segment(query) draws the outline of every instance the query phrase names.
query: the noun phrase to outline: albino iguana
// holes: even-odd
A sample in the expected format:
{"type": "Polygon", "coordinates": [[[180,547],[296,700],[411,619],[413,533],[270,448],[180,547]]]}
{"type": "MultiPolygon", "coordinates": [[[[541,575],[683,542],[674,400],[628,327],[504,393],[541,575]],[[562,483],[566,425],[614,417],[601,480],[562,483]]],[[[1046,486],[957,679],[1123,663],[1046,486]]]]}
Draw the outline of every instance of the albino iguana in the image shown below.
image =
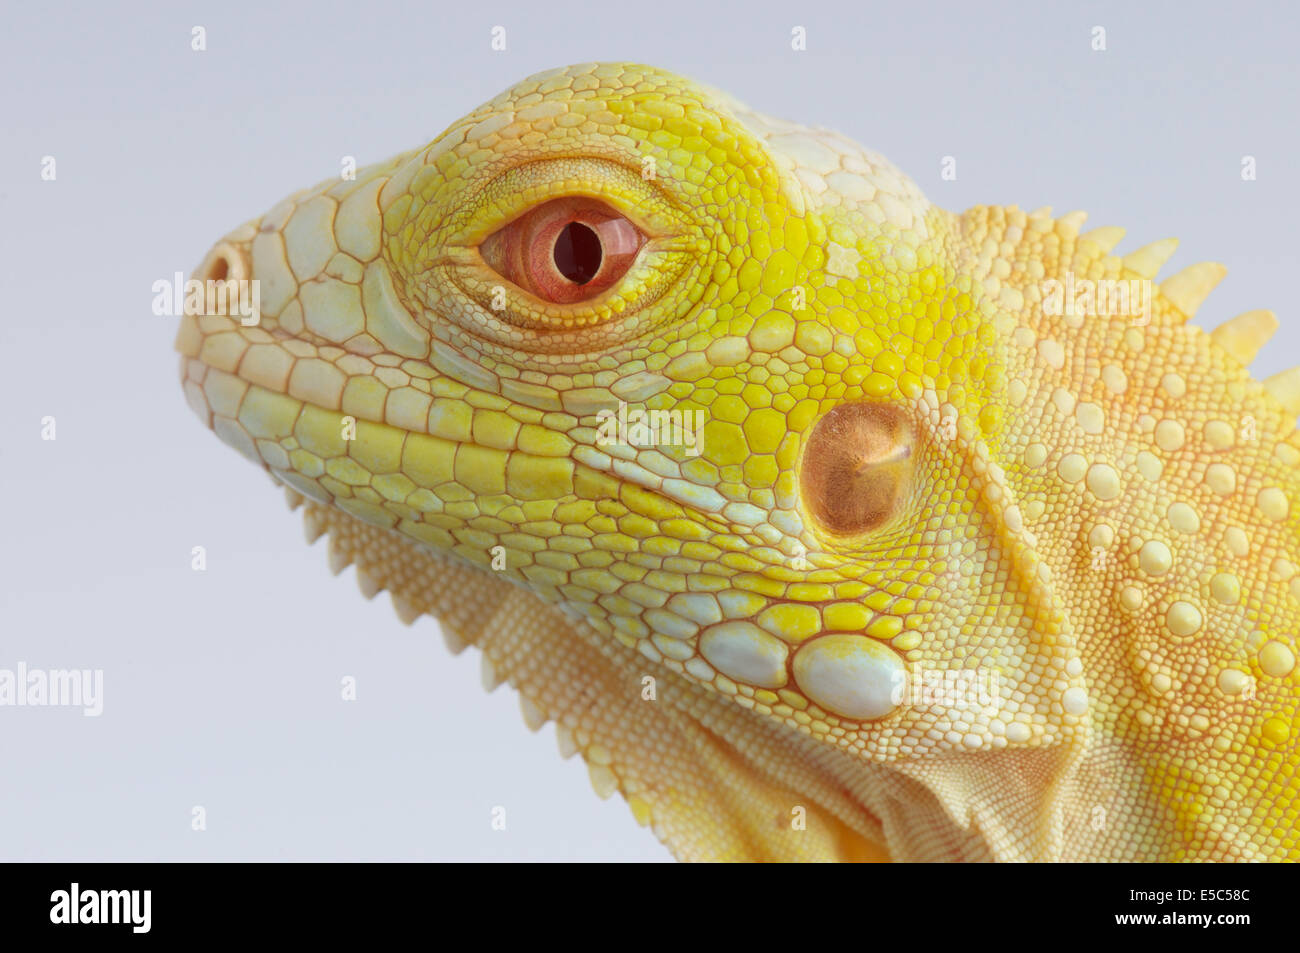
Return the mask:
{"type": "Polygon", "coordinates": [[[284,483],[313,540],[328,532],[333,570],[353,564],[366,596],[387,588],[403,621],[434,615],[453,648],[480,647],[487,684],[511,683],[532,729],[554,720],[563,751],[582,753],[601,796],[617,791],[680,859],[1297,860],[1297,633],[1300,629],[1300,370],[1257,383],[1245,368],[1277,324],[1269,311],[1248,312],[1208,334],[1186,323],[1225,270],[1197,264],[1151,287],[1172,239],[1116,257],[1120,228],[1079,232],[1085,216],[979,206],[957,216],[935,206],[884,158],[835,134],[765,118],[720,93],[651,67],[617,63],[573,66],[525,79],[418,149],[296,194],[218,241],[193,277],[202,282],[258,281],[260,323],[214,313],[185,316],[177,342],[187,400],[215,434],[284,483]]]}

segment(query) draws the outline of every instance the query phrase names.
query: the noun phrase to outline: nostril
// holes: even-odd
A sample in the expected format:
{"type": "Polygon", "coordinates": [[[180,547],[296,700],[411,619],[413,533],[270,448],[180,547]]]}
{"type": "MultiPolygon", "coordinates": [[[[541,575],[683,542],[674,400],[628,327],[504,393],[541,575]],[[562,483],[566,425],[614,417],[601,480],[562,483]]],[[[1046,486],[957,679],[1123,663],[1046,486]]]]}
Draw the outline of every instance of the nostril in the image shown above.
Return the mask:
{"type": "Polygon", "coordinates": [[[203,282],[210,281],[243,280],[249,277],[249,264],[246,251],[238,245],[227,241],[221,241],[210,250],[193,274],[193,278],[203,282]]]}

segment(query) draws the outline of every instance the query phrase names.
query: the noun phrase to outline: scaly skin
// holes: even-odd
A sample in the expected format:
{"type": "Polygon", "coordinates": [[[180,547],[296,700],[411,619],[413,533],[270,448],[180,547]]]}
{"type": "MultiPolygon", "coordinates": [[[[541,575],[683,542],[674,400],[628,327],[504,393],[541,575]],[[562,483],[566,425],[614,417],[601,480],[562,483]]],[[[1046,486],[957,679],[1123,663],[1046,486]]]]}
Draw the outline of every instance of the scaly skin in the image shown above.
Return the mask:
{"type": "Polygon", "coordinates": [[[602,63],[533,76],[456,123],[428,146],[297,194],[221,240],[197,273],[261,281],[261,326],[212,315],[185,318],[177,341],[188,400],[207,425],[306,501],[308,537],[329,533],[333,569],[353,563],[366,595],[388,588],[401,617],[437,616],[453,646],[479,645],[489,686],[509,680],[532,728],[555,720],[562,750],[582,752],[598,793],[622,792],[636,817],[683,859],[1297,860],[1296,633],[1300,631],[1298,373],[1258,383],[1244,369],[1276,324],[1269,312],[1249,312],[1210,335],[1185,323],[1224,270],[1198,264],[1160,284],[1147,317],[1049,314],[1048,279],[1150,279],[1174,248],[1165,241],[1117,258],[1118,228],[1078,233],[1083,218],[981,206],[958,216],[937,208],[883,158],[831,133],[766,119],[718,93],[650,67],[602,63]],[[534,206],[563,195],[595,196],[651,236],[625,277],[593,301],[553,305],[500,276],[478,252],[482,242],[534,206]],[[684,446],[603,445],[597,414],[623,400],[629,409],[703,410],[699,455],[684,446]],[[968,670],[996,697],[959,690],[917,695],[928,679],[968,670]]]}

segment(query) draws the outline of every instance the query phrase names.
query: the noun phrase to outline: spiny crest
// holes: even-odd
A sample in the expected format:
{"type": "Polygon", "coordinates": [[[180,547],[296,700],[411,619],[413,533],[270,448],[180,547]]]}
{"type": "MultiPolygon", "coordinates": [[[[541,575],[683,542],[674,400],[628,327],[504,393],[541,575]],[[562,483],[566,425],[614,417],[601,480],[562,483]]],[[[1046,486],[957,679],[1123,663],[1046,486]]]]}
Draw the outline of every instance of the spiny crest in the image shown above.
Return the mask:
{"type": "Polygon", "coordinates": [[[1278,327],[1278,320],[1272,311],[1261,309],[1245,312],[1228,320],[1212,331],[1210,337],[1214,343],[1244,366],[1251,364],[1263,346],[1271,337],[1278,327]]]}
{"type": "Polygon", "coordinates": [[[1224,265],[1214,262],[1201,262],[1188,267],[1162,282],[1159,287],[1161,294],[1182,313],[1189,318],[1193,316],[1210,293],[1226,275],[1227,270],[1224,265]]]}
{"type": "Polygon", "coordinates": [[[1088,241],[1095,245],[1104,254],[1109,254],[1118,244],[1126,234],[1126,230],[1118,226],[1100,226],[1080,235],[1080,239],[1088,241]]]}
{"type": "MultiPolygon", "coordinates": [[[[1265,309],[1257,309],[1234,316],[1210,332],[1210,339],[1217,347],[1244,367],[1252,362],[1277,329],[1278,321],[1274,313],[1265,309]]],[[[1201,262],[1192,265],[1164,280],[1159,286],[1160,294],[1188,319],[1194,316],[1210,293],[1227,275],[1226,266],[1216,262],[1201,262]]],[[[1124,256],[1121,261],[1125,268],[1143,278],[1153,279],[1178,247],[1178,239],[1166,238],[1149,244],[1124,256]]],[[[1300,366],[1276,374],[1262,381],[1264,387],[1289,413],[1300,415],[1300,366]]],[[[1095,229],[1081,236],[1107,254],[1113,249],[1125,233],[1123,229],[1109,226],[1095,229]]]]}
{"type": "Polygon", "coordinates": [[[1154,278],[1158,271],[1168,261],[1178,246],[1178,238],[1165,238],[1149,244],[1124,256],[1122,262],[1125,268],[1146,279],[1154,278]]]}
{"type": "Polygon", "coordinates": [[[1285,371],[1280,372],[1264,380],[1263,385],[1269,393],[1281,403],[1288,412],[1294,415],[1300,415],[1300,367],[1294,367],[1285,371]]]}

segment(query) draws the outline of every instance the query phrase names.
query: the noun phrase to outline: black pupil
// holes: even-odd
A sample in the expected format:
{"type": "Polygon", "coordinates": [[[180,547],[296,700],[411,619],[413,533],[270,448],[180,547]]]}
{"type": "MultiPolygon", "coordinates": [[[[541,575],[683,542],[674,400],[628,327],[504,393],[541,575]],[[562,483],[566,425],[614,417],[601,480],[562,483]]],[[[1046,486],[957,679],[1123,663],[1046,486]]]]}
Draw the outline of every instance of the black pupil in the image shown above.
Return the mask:
{"type": "Polygon", "coordinates": [[[581,286],[591,280],[599,270],[602,260],[602,251],[599,237],[593,229],[581,222],[571,222],[562,229],[555,242],[553,254],[556,267],[564,277],[581,286]]]}

